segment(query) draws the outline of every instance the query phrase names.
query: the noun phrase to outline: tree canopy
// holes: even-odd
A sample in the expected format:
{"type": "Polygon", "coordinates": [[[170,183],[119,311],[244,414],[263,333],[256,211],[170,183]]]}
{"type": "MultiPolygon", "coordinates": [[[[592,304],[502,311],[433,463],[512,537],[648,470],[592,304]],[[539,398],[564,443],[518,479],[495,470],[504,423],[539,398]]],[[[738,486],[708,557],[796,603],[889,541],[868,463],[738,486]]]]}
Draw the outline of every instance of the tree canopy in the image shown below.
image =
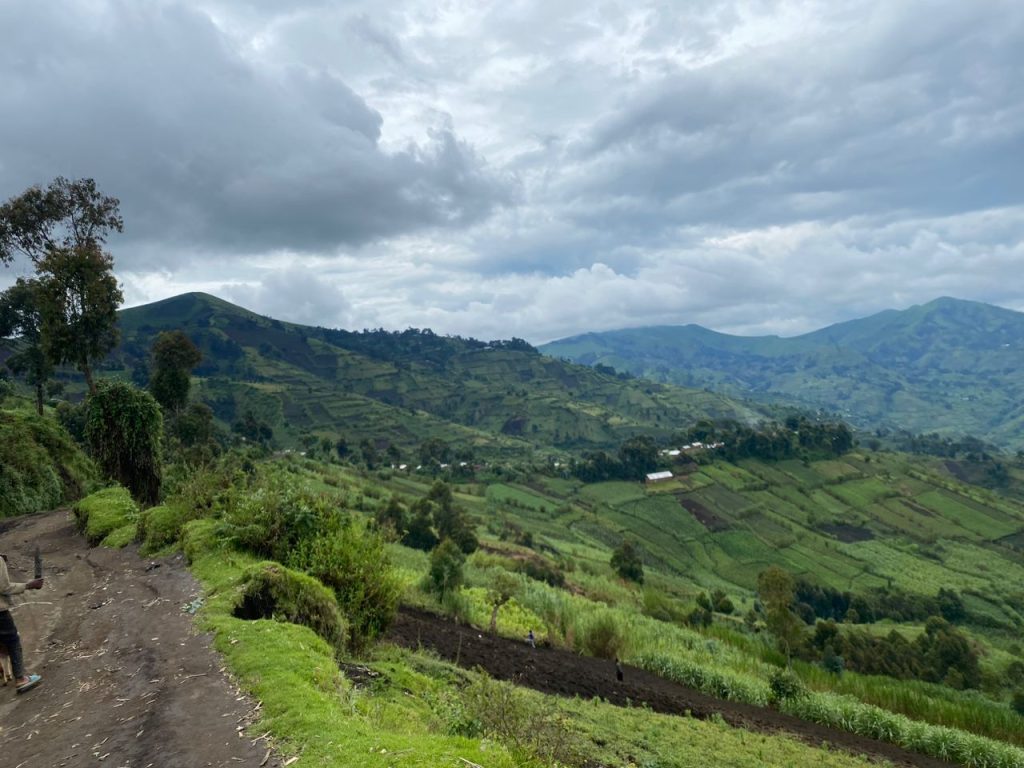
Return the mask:
{"type": "Polygon", "coordinates": [[[45,190],[36,185],[0,205],[0,263],[10,263],[19,251],[37,264],[49,253],[55,251],[71,251],[86,247],[94,247],[100,251],[110,231],[122,232],[123,228],[118,199],[99,192],[92,178],[73,180],[58,176],[45,190]]]}
{"type": "Polygon", "coordinates": [[[191,371],[202,361],[202,354],[193,342],[181,331],[161,332],[153,344],[151,354],[153,367],[149,380],[149,390],[160,404],[169,411],[178,411],[187,404],[189,392],[191,371]]]}
{"type": "MultiPolygon", "coordinates": [[[[34,186],[0,205],[0,264],[10,264],[19,252],[31,260],[37,272],[33,294],[38,315],[41,353],[53,364],[72,363],[81,369],[91,394],[97,391],[92,375],[92,364],[116,345],[118,338],[116,311],[124,297],[112,272],[113,260],[102,248],[110,232],[124,229],[118,200],[99,192],[93,179],[70,180],[58,176],[46,189],[34,186]]],[[[44,366],[32,363],[37,375],[44,366]]]]}
{"type": "Polygon", "coordinates": [[[112,272],[113,259],[95,243],[74,248],[49,250],[38,263],[40,304],[44,347],[49,358],[56,363],[74,363],[83,374],[90,392],[97,392],[91,371],[93,362],[102,358],[116,346],[119,336],[116,312],[124,297],[112,272]]]}
{"type": "Polygon", "coordinates": [[[0,295],[0,337],[18,337],[19,346],[6,360],[7,367],[17,375],[23,376],[25,380],[35,391],[37,412],[42,416],[44,390],[53,370],[52,363],[43,346],[42,329],[43,323],[39,303],[39,285],[38,280],[19,278],[15,284],[0,295]]]}

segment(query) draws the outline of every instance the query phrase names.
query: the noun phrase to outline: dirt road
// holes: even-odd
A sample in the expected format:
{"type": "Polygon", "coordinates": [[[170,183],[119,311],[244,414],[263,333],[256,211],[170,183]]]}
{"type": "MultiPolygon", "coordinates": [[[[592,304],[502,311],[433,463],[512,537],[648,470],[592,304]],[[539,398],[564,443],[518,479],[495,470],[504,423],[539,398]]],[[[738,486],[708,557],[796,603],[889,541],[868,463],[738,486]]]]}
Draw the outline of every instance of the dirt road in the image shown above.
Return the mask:
{"type": "Polygon", "coordinates": [[[494,636],[475,628],[457,624],[436,615],[412,609],[403,609],[387,638],[403,647],[432,649],[443,658],[467,668],[481,667],[497,679],[508,680],[551,694],[589,698],[598,697],[617,705],[646,705],[658,712],[670,714],[688,714],[703,719],[717,713],[731,724],[755,731],[784,733],[816,746],[827,743],[830,748],[890,761],[898,765],[928,768],[948,768],[951,764],[904,750],[893,745],[800,720],[773,710],[717,699],[636,668],[625,666],[624,682],[617,682],[612,662],[578,655],[564,650],[539,647],[533,650],[525,643],[494,636]]]}
{"type": "MultiPolygon", "coordinates": [[[[179,558],[143,560],[132,550],[90,549],[64,510],[0,522],[0,552],[8,553],[13,579],[30,580],[35,546],[41,547],[46,581],[44,589],[26,593],[14,615],[23,639],[27,667],[45,678],[40,688],[18,697],[12,686],[0,687],[0,764],[5,768],[47,768],[94,765],[122,768],[195,768],[199,766],[260,766],[269,750],[262,740],[254,744],[241,731],[252,719],[253,705],[223,674],[208,637],[194,633],[190,614],[182,609],[201,593],[179,558]]],[[[271,755],[264,766],[278,766],[277,759],[271,755]]]]}

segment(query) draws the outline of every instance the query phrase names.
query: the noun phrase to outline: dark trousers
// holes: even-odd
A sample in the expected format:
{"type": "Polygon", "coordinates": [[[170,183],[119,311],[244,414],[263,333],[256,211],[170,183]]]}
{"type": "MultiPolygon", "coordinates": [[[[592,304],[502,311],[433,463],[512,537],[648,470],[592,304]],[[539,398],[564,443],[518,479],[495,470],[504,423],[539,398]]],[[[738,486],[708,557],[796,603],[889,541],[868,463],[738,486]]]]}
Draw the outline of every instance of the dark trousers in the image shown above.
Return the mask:
{"type": "Polygon", "coordinates": [[[25,676],[20,638],[12,616],[9,611],[0,611],[0,645],[5,646],[10,657],[15,678],[19,679],[25,676]]]}

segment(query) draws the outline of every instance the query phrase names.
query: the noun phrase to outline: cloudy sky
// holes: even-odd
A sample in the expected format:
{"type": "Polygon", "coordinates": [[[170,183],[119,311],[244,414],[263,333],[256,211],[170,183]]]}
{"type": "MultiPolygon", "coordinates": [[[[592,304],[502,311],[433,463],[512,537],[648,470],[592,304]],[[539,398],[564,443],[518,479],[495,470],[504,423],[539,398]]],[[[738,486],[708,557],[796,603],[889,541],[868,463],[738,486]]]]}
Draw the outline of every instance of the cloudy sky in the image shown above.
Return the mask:
{"type": "MultiPolygon", "coordinates": [[[[60,176],[95,178],[103,191],[121,198],[126,231],[109,242],[129,305],[200,289],[278,318],[337,327],[423,327],[485,338],[520,336],[536,343],[588,330],[695,322],[726,332],[795,334],[836,321],[952,295],[1024,310],[1024,4],[1016,0],[691,0],[674,2],[546,0],[348,2],[252,0],[0,0],[0,199],[60,176]]],[[[0,267],[0,286],[28,270],[0,267]]]]}

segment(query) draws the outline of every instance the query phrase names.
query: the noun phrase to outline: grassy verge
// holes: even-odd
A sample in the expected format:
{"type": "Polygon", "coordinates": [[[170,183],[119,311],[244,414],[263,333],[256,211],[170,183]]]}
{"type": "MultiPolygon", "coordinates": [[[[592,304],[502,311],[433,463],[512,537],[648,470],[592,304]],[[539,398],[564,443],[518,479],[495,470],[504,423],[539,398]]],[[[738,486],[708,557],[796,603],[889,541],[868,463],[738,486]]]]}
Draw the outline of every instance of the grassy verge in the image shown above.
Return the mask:
{"type": "Polygon", "coordinates": [[[74,507],[74,513],[90,544],[102,543],[106,546],[120,548],[135,540],[139,518],[139,508],[127,490],[120,486],[114,486],[94,493],[79,501],[74,507]]]}
{"type": "Polygon", "coordinates": [[[52,418],[24,410],[0,410],[0,518],[31,513],[50,509],[78,498],[95,482],[96,472],[91,462],[68,435],[52,418]]]}
{"type": "MultiPolygon", "coordinates": [[[[503,723],[485,727],[469,711],[464,691],[481,678],[422,654],[381,645],[359,663],[368,676],[357,688],[340,672],[331,647],[308,628],[272,620],[247,621],[232,617],[244,573],[256,563],[255,558],[217,547],[208,520],[187,525],[185,549],[192,559],[192,569],[208,593],[198,620],[203,628],[214,632],[216,646],[244,687],[262,702],[261,719],[252,730],[272,733],[282,753],[301,756],[294,766],[466,766],[465,761],[496,768],[550,764],[515,742],[516,729],[532,721],[510,714],[503,723]]],[[[543,722],[557,724],[580,763],[699,768],[707,764],[707,750],[713,746],[718,765],[747,767],[810,764],[840,768],[869,765],[859,758],[817,750],[785,737],[750,733],[719,723],[657,715],[641,709],[624,709],[598,702],[560,700],[517,689],[509,695],[518,704],[502,711],[544,712],[543,722]]]]}

